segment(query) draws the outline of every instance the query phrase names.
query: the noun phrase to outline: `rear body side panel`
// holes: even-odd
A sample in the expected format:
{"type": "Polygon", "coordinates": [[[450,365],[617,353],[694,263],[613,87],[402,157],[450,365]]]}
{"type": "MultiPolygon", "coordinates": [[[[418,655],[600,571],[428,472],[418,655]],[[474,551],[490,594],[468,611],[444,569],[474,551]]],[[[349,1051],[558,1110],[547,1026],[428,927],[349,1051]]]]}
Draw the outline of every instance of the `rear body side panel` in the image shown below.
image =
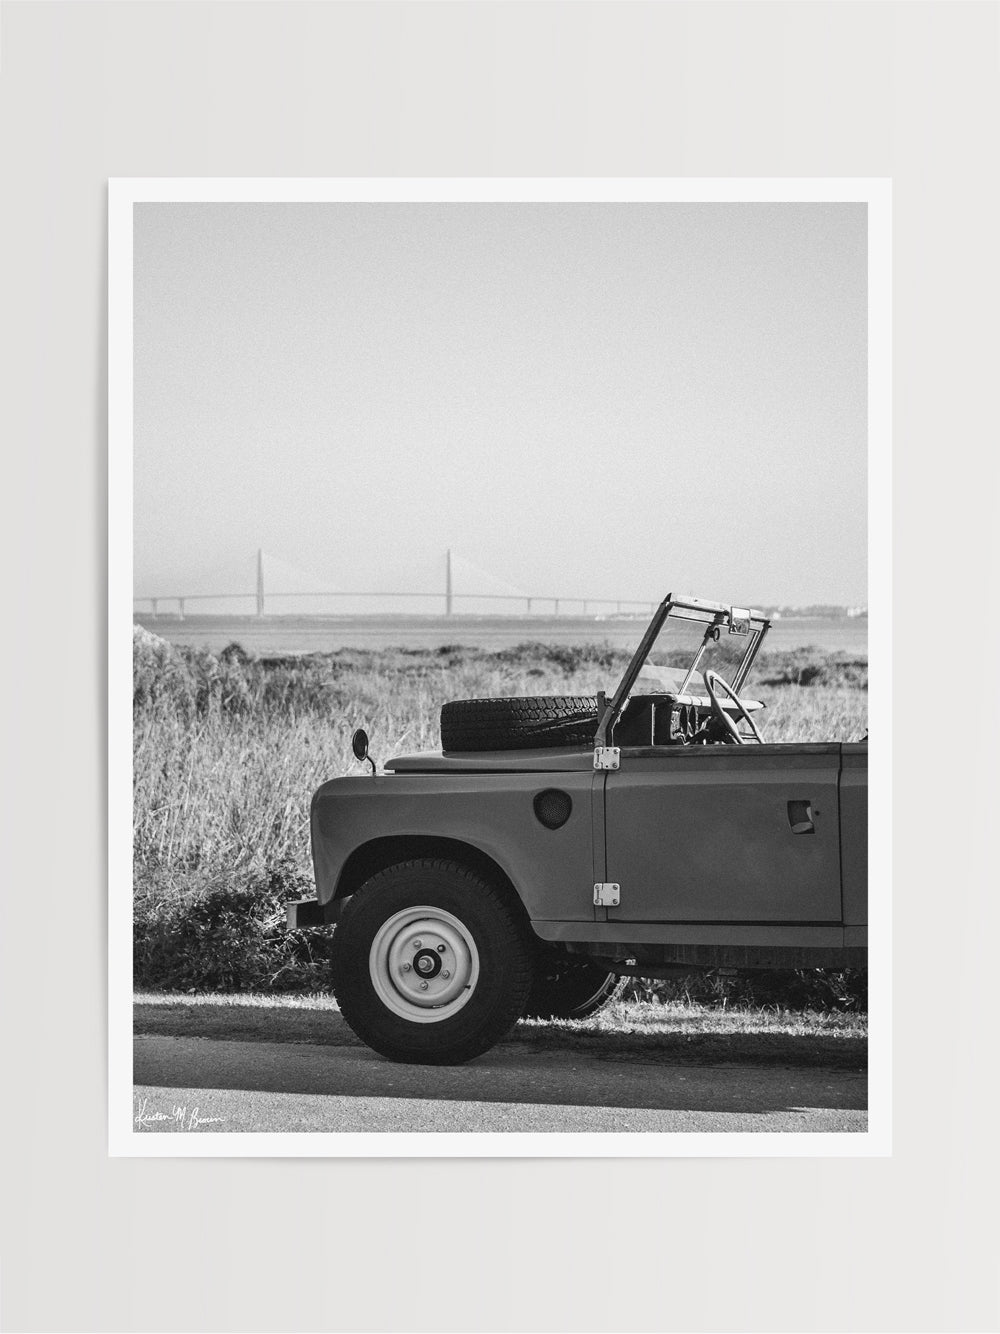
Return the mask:
{"type": "Polygon", "coordinates": [[[842,862],[843,919],[847,928],[855,928],[851,938],[857,938],[857,928],[866,927],[868,916],[868,747],[866,743],[843,744],[840,783],[840,811],[842,862]]]}
{"type": "Polygon", "coordinates": [[[622,753],[621,769],[608,775],[606,797],[608,878],[621,883],[621,905],[608,911],[609,920],[644,922],[786,922],[839,923],[842,919],[838,804],[840,745],[663,747],[622,753]],[[807,828],[797,833],[793,827],[796,810],[810,813],[807,828]]]}

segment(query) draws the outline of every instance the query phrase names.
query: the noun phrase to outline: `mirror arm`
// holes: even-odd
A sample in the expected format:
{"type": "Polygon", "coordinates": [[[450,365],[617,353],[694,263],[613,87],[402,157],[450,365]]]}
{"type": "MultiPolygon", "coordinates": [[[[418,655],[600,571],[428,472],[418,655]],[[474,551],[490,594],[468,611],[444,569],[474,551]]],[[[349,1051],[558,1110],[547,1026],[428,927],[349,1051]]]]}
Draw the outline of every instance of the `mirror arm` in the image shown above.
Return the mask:
{"type": "Polygon", "coordinates": [[[377,767],[369,752],[369,739],[366,730],[360,727],[353,732],[351,740],[351,748],[355,758],[359,762],[367,761],[371,766],[373,778],[377,772],[377,767]]]}

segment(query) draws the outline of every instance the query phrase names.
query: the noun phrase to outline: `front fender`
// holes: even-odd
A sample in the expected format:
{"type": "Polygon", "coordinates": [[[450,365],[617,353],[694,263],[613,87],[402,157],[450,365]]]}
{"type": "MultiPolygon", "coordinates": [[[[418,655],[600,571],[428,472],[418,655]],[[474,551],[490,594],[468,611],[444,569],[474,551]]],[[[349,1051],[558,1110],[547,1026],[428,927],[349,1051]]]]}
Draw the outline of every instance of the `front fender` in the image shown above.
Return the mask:
{"type": "Polygon", "coordinates": [[[315,792],[311,807],[312,849],[318,899],[325,904],[336,898],[346,862],[368,844],[383,838],[437,839],[473,849],[496,864],[512,883],[532,920],[594,921],[593,884],[603,876],[594,872],[593,787],[599,776],[587,771],[551,773],[402,773],[333,779],[315,792]],[[557,830],[546,829],[534,814],[533,799],[538,792],[553,786],[569,794],[573,804],[569,819],[557,830]]]}

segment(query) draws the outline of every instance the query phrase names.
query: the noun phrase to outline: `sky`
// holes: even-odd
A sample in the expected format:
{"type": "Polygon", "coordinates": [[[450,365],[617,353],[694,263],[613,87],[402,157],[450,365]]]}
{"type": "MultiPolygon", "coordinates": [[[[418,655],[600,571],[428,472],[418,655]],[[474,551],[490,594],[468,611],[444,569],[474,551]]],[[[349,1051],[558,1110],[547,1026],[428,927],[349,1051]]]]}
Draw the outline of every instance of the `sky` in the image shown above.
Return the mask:
{"type": "Polygon", "coordinates": [[[455,592],[519,591],[544,596],[658,599],[671,590],[740,605],[866,603],[867,312],[866,206],[841,203],[159,204],[136,204],[134,235],[134,575],[136,596],[253,591],[257,548],[264,549],[267,590],[443,591],[446,548],[454,551],[455,592]]]}

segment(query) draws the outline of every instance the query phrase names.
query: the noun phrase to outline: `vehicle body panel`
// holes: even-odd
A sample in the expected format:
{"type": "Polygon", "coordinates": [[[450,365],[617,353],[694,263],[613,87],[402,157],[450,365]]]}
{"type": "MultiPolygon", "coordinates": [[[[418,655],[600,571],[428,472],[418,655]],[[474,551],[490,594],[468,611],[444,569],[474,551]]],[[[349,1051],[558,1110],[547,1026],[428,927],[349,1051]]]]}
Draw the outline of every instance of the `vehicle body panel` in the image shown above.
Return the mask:
{"type": "MultiPolygon", "coordinates": [[[[868,921],[868,746],[866,742],[843,744],[839,792],[841,838],[843,921],[849,927],[863,926],[868,921]]],[[[884,819],[890,816],[886,810],[884,819]]]]}
{"type": "Polygon", "coordinates": [[[548,774],[500,770],[472,775],[457,771],[418,773],[399,772],[386,776],[335,779],[318,789],[312,803],[312,836],[318,898],[325,904],[335,897],[346,860],[368,841],[386,836],[448,839],[477,850],[495,862],[515,886],[530,917],[555,916],[563,920],[594,920],[593,883],[592,789],[596,780],[591,761],[588,769],[548,774]],[[573,805],[568,821],[558,829],[547,829],[535,816],[533,800],[538,792],[553,785],[570,795],[573,805]]]}
{"type": "Polygon", "coordinates": [[[316,792],[311,811],[318,901],[328,905],[342,892],[341,877],[349,858],[372,841],[388,837],[438,839],[477,850],[495,863],[513,884],[538,935],[549,940],[659,941],[813,946],[864,943],[857,930],[848,941],[840,925],[864,928],[867,900],[867,745],[816,744],[625,748],[617,772],[594,772],[592,753],[554,750],[450,755],[429,753],[390,760],[387,775],[334,779],[316,792]],[[539,823],[532,805],[535,795],[552,786],[571,795],[573,810],[564,826],[552,831],[539,823]],[[600,880],[620,883],[622,900],[617,908],[594,908],[592,887],[600,880]],[[788,803],[806,802],[815,826],[810,832],[792,833],[788,803]]]}
{"type": "Polygon", "coordinates": [[[586,749],[549,748],[523,751],[497,751],[447,754],[437,751],[397,757],[386,762],[384,769],[393,773],[481,772],[538,772],[593,771],[593,747],[586,749]]]}
{"type": "Polygon", "coordinates": [[[661,747],[636,754],[623,752],[620,770],[606,775],[607,879],[621,884],[621,905],[608,911],[609,920],[644,921],[840,922],[841,918],[840,833],[838,814],[839,745],[661,747]],[[797,801],[811,812],[808,829],[797,834],[791,829],[790,812],[797,801]]]}

